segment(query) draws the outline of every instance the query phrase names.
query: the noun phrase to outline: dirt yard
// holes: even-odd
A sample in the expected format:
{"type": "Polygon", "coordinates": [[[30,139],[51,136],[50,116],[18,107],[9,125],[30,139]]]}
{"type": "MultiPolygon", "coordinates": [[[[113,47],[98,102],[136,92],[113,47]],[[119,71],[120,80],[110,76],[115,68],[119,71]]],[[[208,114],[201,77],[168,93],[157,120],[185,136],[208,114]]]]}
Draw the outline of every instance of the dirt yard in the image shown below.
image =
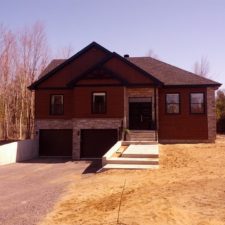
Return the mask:
{"type": "Polygon", "coordinates": [[[112,170],[100,173],[93,176],[81,176],[79,184],[75,183],[69,187],[68,191],[62,199],[56,204],[53,212],[49,214],[41,224],[44,225],[104,225],[149,225],[225,225],[225,136],[219,136],[215,144],[192,144],[160,145],[160,162],[161,168],[158,170],[144,170],[140,171],[112,170]]]}

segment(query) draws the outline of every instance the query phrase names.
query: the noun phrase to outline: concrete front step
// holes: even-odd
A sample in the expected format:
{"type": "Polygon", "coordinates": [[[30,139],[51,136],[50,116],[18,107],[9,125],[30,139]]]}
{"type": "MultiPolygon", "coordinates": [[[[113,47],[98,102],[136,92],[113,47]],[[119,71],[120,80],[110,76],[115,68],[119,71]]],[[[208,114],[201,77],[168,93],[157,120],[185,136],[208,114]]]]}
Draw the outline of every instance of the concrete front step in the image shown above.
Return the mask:
{"type": "Polygon", "coordinates": [[[125,158],[149,158],[154,159],[159,158],[159,155],[157,154],[122,154],[122,157],[125,158]]]}
{"type": "Polygon", "coordinates": [[[155,130],[130,130],[129,133],[154,133],[157,131],[155,130]]]}
{"type": "Polygon", "coordinates": [[[109,169],[158,169],[159,167],[159,165],[144,165],[140,164],[142,165],[136,164],[107,164],[99,171],[103,171],[109,169]]]}
{"type": "Polygon", "coordinates": [[[110,149],[106,156],[103,159],[103,170],[106,169],[155,169],[159,168],[159,147],[157,142],[153,142],[145,141],[144,142],[138,141],[134,142],[130,141],[126,141],[122,142],[118,142],[114,147],[110,149]],[[112,154],[113,152],[114,150],[114,154],[112,154]],[[109,156],[109,152],[111,153],[109,156]]]}
{"type": "Polygon", "coordinates": [[[159,143],[156,141],[123,141],[122,144],[123,146],[136,145],[155,145],[159,143]]]}
{"type": "Polygon", "coordinates": [[[155,132],[153,133],[129,133],[129,136],[135,136],[148,137],[149,137],[153,136],[151,137],[155,136],[155,132]]]}
{"type": "Polygon", "coordinates": [[[129,136],[132,137],[155,137],[155,132],[153,133],[129,133],[129,136]]]}
{"type": "Polygon", "coordinates": [[[109,159],[108,159],[106,163],[109,164],[131,164],[129,165],[133,164],[150,165],[158,165],[159,163],[159,159],[157,158],[129,158],[125,157],[127,158],[121,157],[113,157],[109,159]]]}
{"type": "Polygon", "coordinates": [[[134,136],[136,137],[130,137],[129,136],[128,141],[156,141],[156,138],[154,137],[138,137],[134,136]]]}
{"type": "Polygon", "coordinates": [[[128,136],[128,139],[131,141],[155,141],[157,136],[155,131],[131,131],[128,136]]]}
{"type": "Polygon", "coordinates": [[[131,141],[155,141],[155,137],[152,138],[148,137],[132,137],[128,139],[131,141]]]}

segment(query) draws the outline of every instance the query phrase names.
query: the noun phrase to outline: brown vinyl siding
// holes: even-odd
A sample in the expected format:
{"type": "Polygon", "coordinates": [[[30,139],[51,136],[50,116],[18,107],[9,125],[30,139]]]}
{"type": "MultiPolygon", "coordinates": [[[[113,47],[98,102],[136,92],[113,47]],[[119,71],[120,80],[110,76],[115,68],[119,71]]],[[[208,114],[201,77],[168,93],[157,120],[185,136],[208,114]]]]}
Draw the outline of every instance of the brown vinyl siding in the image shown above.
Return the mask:
{"type": "MultiPolygon", "coordinates": [[[[208,139],[207,111],[203,114],[190,114],[190,93],[201,92],[206,94],[206,88],[160,88],[159,91],[159,140],[199,140],[208,139]],[[180,114],[166,114],[166,105],[165,103],[166,93],[180,93],[180,114]]],[[[205,102],[205,107],[207,107],[207,102],[205,102]]]]}
{"type": "Polygon", "coordinates": [[[73,113],[74,111],[73,117],[78,118],[123,118],[124,114],[124,88],[122,87],[78,87],[74,89],[73,96],[74,94],[73,103],[73,113]],[[93,114],[92,111],[92,94],[95,92],[105,92],[106,94],[106,113],[102,114],[93,114]]]}
{"type": "Polygon", "coordinates": [[[35,93],[35,118],[38,119],[67,119],[72,118],[72,101],[73,91],[71,90],[36,90],[35,93]],[[64,105],[63,114],[61,115],[51,115],[50,112],[50,101],[51,95],[63,95],[64,99],[64,105]]]}
{"type": "Polygon", "coordinates": [[[67,83],[71,81],[71,80],[85,71],[90,67],[101,61],[106,55],[106,53],[101,50],[94,48],[93,48],[89,50],[89,51],[82,55],[71,63],[59,71],[44,82],[39,85],[40,88],[47,87],[65,87],[67,83]]]}
{"type": "Polygon", "coordinates": [[[123,118],[124,114],[124,87],[78,87],[73,90],[35,90],[35,119],[59,119],[80,118],[123,118]],[[102,114],[92,114],[92,92],[106,92],[106,113],[102,114]],[[64,115],[50,115],[50,96],[53,94],[62,94],[64,97],[64,115]]]}

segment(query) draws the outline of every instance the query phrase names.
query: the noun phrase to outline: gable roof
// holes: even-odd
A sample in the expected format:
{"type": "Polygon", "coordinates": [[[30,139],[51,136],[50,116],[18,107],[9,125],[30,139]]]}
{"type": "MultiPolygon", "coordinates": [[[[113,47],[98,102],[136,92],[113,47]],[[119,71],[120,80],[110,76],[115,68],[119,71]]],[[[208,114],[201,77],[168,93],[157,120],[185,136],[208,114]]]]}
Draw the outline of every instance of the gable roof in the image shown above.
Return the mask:
{"type": "MultiPolygon", "coordinates": [[[[70,58],[69,59],[65,59],[53,60],[51,62],[41,74],[38,80],[31,84],[28,88],[32,90],[37,88],[39,84],[46,80],[52,76],[57,72],[75,60],[90,49],[92,48],[96,48],[100,49],[106,53],[106,58],[108,57],[109,59],[115,57],[119,59],[121,61],[125,63],[140,73],[148,79],[153,81],[154,84],[158,85],[162,85],[162,82],[141,68],[130,62],[123,57],[114,52],[111,52],[95,42],[93,42],[86,47],[70,58]]],[[[75,79],[68,83],[68,87],[72,87],[72,85],[76,83],[77,79],[75,77],[75,79]]],[[[105,62],[103,58],[103,61],[99,62],[99,63],[103,65],[107,60],[105,62]]],[[[87,71],[90,71],[90,68],[87,68],[87,71]]],[[[77,76],[80,76],[84,73],[81,74],[77,76]]]]}
{"type": "MultiPolygon", "coordinates": [[[[155,84],[161,85],[172,86],[214,86],[218,87],[222,84],[206,78],[184,70],[182,69],[166,63],[150,57],[131,57],[125,58],[114,52],[111,52],[95,42],[93,42],[86,47],[70,58],[68,59],[53,59],[50,63],[40,75],[38,80],[36,81],[27,88],[34,89],[41,83],[72,62],[77,58],[86,52],[93,47],[98,48],[107,53],[109,59],[115,57],[132,67],[136,70],[140,72],[145,76],[153,80],[155,84]]],[[[68,83],[68,87],[72,86],[76,83],[77,79],[75,79],[68,83]]],[[[100,65],[104,66],[105,61],[104,60],[95,66],[100,66],[100,65]]],[[[87,68],[87,72],[97,67],[93,66],[92,68],[87,68]]],[[[85,72],[77,76],[79,77],[87,73],[85,72]]]]}
{"type": "Polygon", "coordinates": [[[124,57],[121,56],[115,52],[113,52],[114,55],[122,61],[132,67],[136,70],[140,72],[147,77],[151,78],[151,80],[153,80],[155,84],[160,85],[161,85],[164,83],[157,78],[151,73],[146,71],[142,68],[133,63],[132,63],[124,57]]]}
{"type": "Polygon", "coordinates": [[[129,57],[128,60],[143,69],[147,72],[150,73],[158,79],[164,83],[164,85],[168,86],[187,85],[195,85],[216,86],[220,86],[221,84],[219,83],[204,77],[195,74],[182,69],[166,63],[150,57],[129,57]]]}
{"type": "Polygon", "coordinates": [[[54,66],[54,63],[50,63],[42,73],[42,76],[40,75],[38,80],[32,83],[28,88],[32,90],[33,89],[34,89],[41,83],[45,80],[52,76],[53,75],[58,71],[65,67],[67,65],[74,61],[75,59],[79,57],[83,54],[89,50],[94,47],[100,49],[105,52],[107,53],[111,53],[111,52],[102,46],[95,42],[93,42],[87,46],[74,55],[68,59],[65,59],[64,62],[61,58],[61,65],[59,60],[58,63],[59,63],[56,67],[45,74],[44,73],[44,72],[47,68],[48,67],[54,66]]]}
{"type": "Polygon", "coordinates": [[[109,54],[101,61],[93,66],[89,68],[83,73],[82,73],[77,77],[70,81],[67,85],[69,87],[73,87],[76,83],[79,80],[83,77],[87,75],[88,73],[93,72],[96,68],[100,68],[101,67],[111,73],[116,79],[120,79],[120,81],[124,81],[121,83],[129,85],[128,79],[124,79],[119,73],[114,72],[108,68],[107,69],[104,65],[111,59],[115,57],[132,67],[134,69],[140,72],[141,74],[150,79],[153,80],[154,84],[161,85],[163,83],[149,73],[132,63],[127,60],[123,57],[114,52],[110,54],[109,54]]]}
{"type": "Polygon", "coordinates": [[[110,54],[101,61],[93,66],[89,68],[84,72],[82,73],[78,76],[71,80],[67,85],[67,87],[73,87],[77,82],[86,77],[89,73],[93,72],[98,69],[100,69],[100,68],[109,73],[117,80],[121,81],[122,83],[127,85],[128,83],[128,81],[124,79],[118,74],[105,67],[104,66],[105,63],[110,60],[113,56],[113,54],[110,54]]]}

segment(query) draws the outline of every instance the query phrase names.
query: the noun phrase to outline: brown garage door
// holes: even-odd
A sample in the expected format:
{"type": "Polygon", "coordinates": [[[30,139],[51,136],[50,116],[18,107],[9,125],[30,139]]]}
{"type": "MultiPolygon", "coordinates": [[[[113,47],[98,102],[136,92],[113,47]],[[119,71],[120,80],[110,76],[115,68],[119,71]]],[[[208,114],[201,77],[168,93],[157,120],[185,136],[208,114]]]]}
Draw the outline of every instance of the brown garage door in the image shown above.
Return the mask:
{"type": "Polygon", "coordinates": [[[118,139],[118,134],[117,129],[83,129],[85,130],[81,130],[81,158],[99,158],[103,156],[117,141],[118,139]]]}
{"type": "Polygon", "coordinates": [[[40,130],[39,143],[39,155],[42,156],[72,156],[72,129],[42,129],[44,130],[40,130]]]}

